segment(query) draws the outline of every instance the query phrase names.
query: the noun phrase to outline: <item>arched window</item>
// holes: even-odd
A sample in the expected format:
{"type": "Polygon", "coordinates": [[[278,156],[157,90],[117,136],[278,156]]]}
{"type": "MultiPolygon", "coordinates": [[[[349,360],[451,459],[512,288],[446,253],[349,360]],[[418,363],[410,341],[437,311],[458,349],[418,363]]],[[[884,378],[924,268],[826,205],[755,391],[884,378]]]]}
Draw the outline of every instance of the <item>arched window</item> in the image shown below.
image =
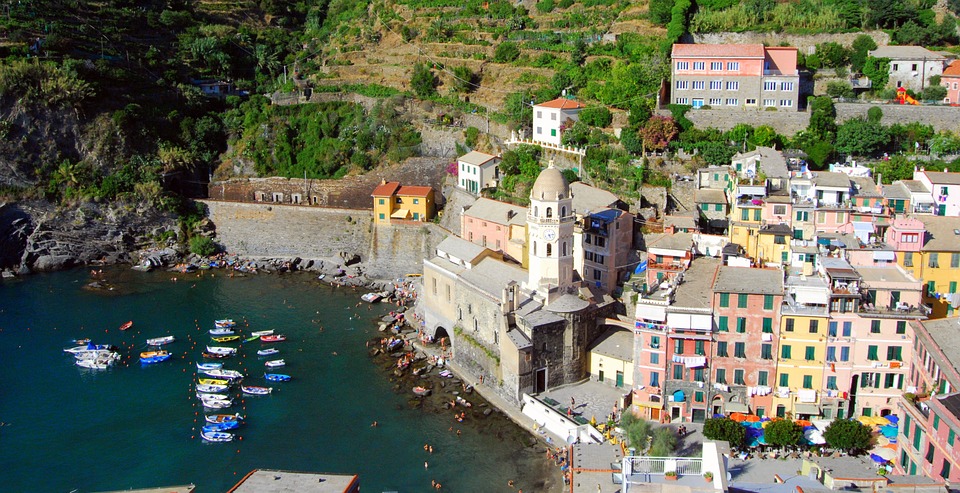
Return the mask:
{"type": "Polygon", "coordinates": [[[538,215],[538,207],[534,205],[533,212],[534,217],[537,217],[538,215]]]}
{"type": "Polygon", "coordinates": [[[537,254],[537,246],[536,242],[533,242],[532,248],[532,252],[535,257],[537,254]]]}
{"type": "Polygon", "coordinates": [[[552,209],[551,207],[547,207],[546,210],[546,216],[547,218],[551,218],[552,216],[552,209]]]}
{"type": "Polygon", "coordinates": [[[552,252],[552,245],[549,243],[547,243],[546,248],[546,256],[549,257],[551,256],[552,252]]]}
{"type": "Polygon", "coordinates": [[[561,209],[560,217],[566,217],[567,214],[565,206],[562,206],[561,209]]]}
{"type": "Polygon", "coordinates": [[[567,244],[568,243],[564,242],[562,244],[562,249],[561,256],[567,256],[567,244]]]}

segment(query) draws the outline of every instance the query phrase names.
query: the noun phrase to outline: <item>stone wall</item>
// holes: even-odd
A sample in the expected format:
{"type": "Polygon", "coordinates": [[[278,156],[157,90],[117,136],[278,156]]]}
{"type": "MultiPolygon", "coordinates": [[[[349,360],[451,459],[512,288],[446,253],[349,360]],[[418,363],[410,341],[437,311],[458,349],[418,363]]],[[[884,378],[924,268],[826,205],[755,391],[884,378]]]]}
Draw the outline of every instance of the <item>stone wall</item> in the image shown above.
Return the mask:
{"type": "MultiPolygon", "coordinates": [[[[838,123],[857,117],[865,117],[870,107],[880,105],[884,114],[882,122],[886,125],[901,123],[920,122],[931,125],[937,130],[957,130],[960,126],[960,108],[948,106],[918,106],[893,104],[881,102],[876,104],[864,103],[835,103],[838,123]]],[[[690,110],[685,115],[698,128],[712,127],[725,131],[740,123],[746,123],[755,127],[768,124],[782,134],[791,136],[807,127],[809,122],[809,112],[786,111],[724,110],[690,110]]],[[[660,110],[659,114],[669,117],[670,111],[660,110]]]]}
{"type": "Polygon", "coordinates": [[[208,206],[210,220],[215,224],[217,233],[216,240],[231,254],[235,253],[248,258],[300,258],[332,262],[337,264],[342,262],[341,252],[360,255],[362,270],[367,276],[377,278],[397,278],[409,273],[422,273],[422,260],[434,251],[437,245],[448,233],[432,223],[410,225],[373,227],[371,212],[367,211],[284,205],[222,202],[202,201],[208,206]]]}
{"type": "Polygon", "coordinates": [[[687,43],[718,44],[764,44],[768,46],[778,46],[782,44],[796,47],[804,53],[813,53],[817,44],[828,42],[836,42],[849,48],[855,38],[862,34],[866,34],[873,38],[878,46],[888,45],[891,37],[883,31],[877,31],[831,34],[801,35],[791,35],[782,33],[752,32],[743,32],[708,33],[689,35],[685,35],[682,42],[687,43]]]}

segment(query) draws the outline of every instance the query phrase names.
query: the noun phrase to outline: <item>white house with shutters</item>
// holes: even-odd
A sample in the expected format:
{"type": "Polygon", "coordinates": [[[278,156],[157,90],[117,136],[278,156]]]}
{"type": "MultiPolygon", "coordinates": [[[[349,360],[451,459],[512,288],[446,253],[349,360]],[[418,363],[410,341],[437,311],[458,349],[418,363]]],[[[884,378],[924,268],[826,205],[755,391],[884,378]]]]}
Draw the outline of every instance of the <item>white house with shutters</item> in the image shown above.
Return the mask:
{"type": "Polygon", "coordinates": [[[458,175],[457,186],[462,189],[472,194],[477,195],[483,188],[492,188],[497,186],[500,177],[498,165],[502,159],[498,156],[494,156],[476,151],[472,151],[458,158],[458,175]]]}
{"type": "Polygon", "coordinates": [[[541,142],[557,146],[561,145],[562,132],[572,126],[579,118],[579,112],[585,106],[577,101],[564,98],[559,98],[539,104],[533,105],[533,130],[532,141],[541,142]]]}

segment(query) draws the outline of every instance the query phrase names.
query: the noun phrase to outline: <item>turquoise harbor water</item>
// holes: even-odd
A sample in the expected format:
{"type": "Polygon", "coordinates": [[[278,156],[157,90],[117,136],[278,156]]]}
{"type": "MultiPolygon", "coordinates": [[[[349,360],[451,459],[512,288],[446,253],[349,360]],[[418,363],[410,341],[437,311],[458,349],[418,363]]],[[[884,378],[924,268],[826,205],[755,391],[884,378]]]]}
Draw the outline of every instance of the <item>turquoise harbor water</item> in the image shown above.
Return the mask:
{"type": "MultiPolygon", "coordinates": [[[[431,480],[441,481],[446,492],[509,491],[505,479],[526,477],[544,471],[538,453],[520,444],[522,433],[484,433],[465,425],[459,438],[450,429],[452,417],[409,408],[407,393],[397,394],[381,369],[370,362],[363,342],[377,334],[372,320],[390,309],[388,305],[356,306],[360,292],[331,289],[308,276],[259,276],[229,279],[225,272],[183,276],[175,283],[169,274],[146,274],[114,269],[106,274],[118,288],[111,292],[82,289],[90,279],[86,270],[38,276],[0,284],[0,461],[3,491],[82,492],[194,483],[200,493],[225,491],[251,469],[262,468],[360,474],[363,491],[431,491],[431,480]],[[244,332],[274,328],[289,339],[277,345],[288,365],[281,372],[294,376],[290,383],[272,383],[273,396],[246,397],[241,407],[230,408],[248,416],[247,424],[237,432],[241,440],[223,444],[202,443],[198,433],[203,411],[194,395],[195,367],[217,317],[247,322],[244,332]],[[100,371],[76,368],[72,356],[62,351],[76,338],[118,345],[128,365],[100,371]],[[167,363],[142,367],[136,359],[146,338],[174,334],[178,340],[167,347],[176,357],[167,363]],[[120,333],[119,324],[132,319],[134,328],[120,333]],[[424,442],[435,446],[432,457],[422,450],[424,442]]],[[[241,357],[226,360],[225,368],[242,369],[251,385],[263,385],[263,358],[256,356],[259,341],[241,347],[241,357]]],[[[536,488],[522,480],[517,485],[531,492],[536,488]]]]}

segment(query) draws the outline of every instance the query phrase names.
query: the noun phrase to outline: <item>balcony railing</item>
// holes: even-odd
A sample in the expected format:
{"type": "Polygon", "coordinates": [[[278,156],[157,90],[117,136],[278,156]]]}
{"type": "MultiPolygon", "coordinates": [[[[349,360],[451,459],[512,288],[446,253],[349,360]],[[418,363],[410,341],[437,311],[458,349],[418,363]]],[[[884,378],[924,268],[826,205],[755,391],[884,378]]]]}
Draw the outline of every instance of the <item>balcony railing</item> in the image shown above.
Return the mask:
{"type": "Polygon", "coordinates": [[[663,475],[668,471],[672,471],[676,472],[678,476],[691,475],[700,476],[703,470],[701,458],[669,457],[624,457],[623,472],[626,477],[636,474],[663,475]]]}

